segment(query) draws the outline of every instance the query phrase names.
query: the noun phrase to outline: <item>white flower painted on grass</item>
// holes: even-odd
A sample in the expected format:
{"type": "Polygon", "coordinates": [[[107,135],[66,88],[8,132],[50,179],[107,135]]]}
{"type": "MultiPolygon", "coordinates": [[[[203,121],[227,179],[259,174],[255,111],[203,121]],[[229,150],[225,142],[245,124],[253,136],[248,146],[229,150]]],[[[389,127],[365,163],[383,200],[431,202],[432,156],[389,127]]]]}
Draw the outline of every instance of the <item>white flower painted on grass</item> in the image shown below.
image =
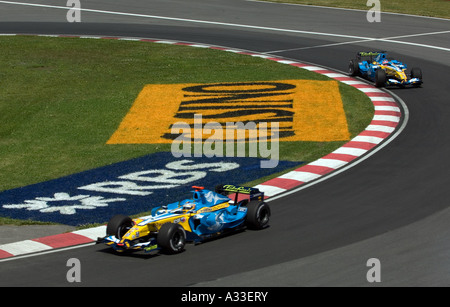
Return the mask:
{"type": "Polygon", "coordinates": [[[71,196],[67,193],[55,193],[53,198],[49,197],[37,197],[33,200],[26,200],[21,204],[13,204],[3,205],[3,208],[12,209],[38,210],[43,213],[59,212],[60,214],[67,215],[71,215],[76,214],[76,209],[87,210],[95,209],[98,207],[107,207],[112,202],[125,201],[125,198],[106,198],[99,196],[81,195],[71,196]],[[67,202],[67,205],[58,206],[60,205],[52,206],[51,204],[57,202],[67,202]]]}

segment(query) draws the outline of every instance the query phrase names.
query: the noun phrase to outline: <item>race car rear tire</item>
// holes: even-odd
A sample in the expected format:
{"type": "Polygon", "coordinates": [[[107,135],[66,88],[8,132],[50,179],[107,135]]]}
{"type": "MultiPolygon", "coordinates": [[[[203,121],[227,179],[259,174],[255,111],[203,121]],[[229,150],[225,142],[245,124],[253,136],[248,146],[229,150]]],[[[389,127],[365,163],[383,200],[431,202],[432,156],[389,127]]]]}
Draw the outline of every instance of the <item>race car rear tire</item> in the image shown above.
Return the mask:
{"type": "Polygon", "coordinates": [[[270,208],[268,204],[264,202],[251,201],[247,206],[247,211],[246,224],[248,228],[258,230],[267,227],[269,222],[271,213],[270,208]]]}
{"type": "Polygon", "coordinates": [[[119,214],[112,217],[108,223],[107,226],[106,232],[108,236],[114,235],[116,238],[121,239],[124,234],[134,225],[134,223],[131,218],[125,215],[123,215],[119,214]]]}
{"type": "Polygon", "coordinates": [[[383,87],[386,85],[387,77],[386,72],[382,69],[378,69],[375,74],[375,86],[378,87],[383,87]]]}
{"type": "Polygon", "coordinates": [[[158,233],[157,238],[157,243],[161,250],[166,253],[171,254],[179,253],[183,251],[186,241],[186,233],[183,227],[178,224],[171,223],[163,224],[158,233]]]}
{"type": "Polygon", "coordinates": [[[358,61],[356,60],[350,60],[348,70],[350,76],[355,76],[359,75],[359,68],[358,61]]]}

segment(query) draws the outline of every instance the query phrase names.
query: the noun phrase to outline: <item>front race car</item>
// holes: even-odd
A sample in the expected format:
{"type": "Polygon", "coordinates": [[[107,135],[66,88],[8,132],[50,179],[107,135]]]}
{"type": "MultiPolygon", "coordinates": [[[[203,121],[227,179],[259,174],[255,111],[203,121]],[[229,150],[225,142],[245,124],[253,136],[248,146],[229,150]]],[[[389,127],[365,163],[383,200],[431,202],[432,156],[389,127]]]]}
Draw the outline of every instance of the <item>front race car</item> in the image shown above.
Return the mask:
{"type": "Polygon", "coordinates": [[[349,61],[349,74],[352,76],[360,76],[366,79],[373,81],[377,87],[394,86],[404,87],[409,86],[417,87],[421,86],[423,82],[421,69],[417,67],[412,68],[408,74],[407,69],[407,65],[399,61],[392,59],[388,59],[386,51],[378,51],[374,52],[358,52],[356,58],[349,61]]]}
{"type": "Polygon", "coordinates": [[[244,228],[261,229],[267,226],[270,214],[269,206],[264,202],[264,194],[257,189],[228,185],[219,185],[214,192],[207,190],[202,187],[194,187],[193,198],[153,208],[150,216],[134,219],[124,215],[116,215],[108,222],[105,237],[98,238],[97,243],[104,243],[118,252],[142,250],[148,252],[162,250],[168,253],[177,253],[183,250],[186,242],[199,243],[227,232],[244,228]],[[239,194],[245,194],[248,198],[239,200],[239,194]],[[234,192],[234,201],[226,195],[234,192]]]}

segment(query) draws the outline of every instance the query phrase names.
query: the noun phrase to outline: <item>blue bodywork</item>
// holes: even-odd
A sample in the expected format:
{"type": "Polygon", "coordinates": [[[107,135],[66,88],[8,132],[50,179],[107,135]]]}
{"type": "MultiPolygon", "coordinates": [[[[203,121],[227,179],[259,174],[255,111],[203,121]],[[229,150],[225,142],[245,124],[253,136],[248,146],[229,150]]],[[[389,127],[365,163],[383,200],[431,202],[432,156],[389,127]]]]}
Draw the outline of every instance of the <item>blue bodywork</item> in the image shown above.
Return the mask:
{"type": "Polygon", "coordinates": [[[383,85],[387,85],[408,86],[406,85],[420,86],[423,82],[421,73],[417,72],[415,77],[413,71],[414,69],[421,70],[414,67],[410,74],[406,74],[407,65],[395,59],[388,59],[386,51],[380,51],[378,52],[358,52],[356,59],[350,62],[349,69],[350,74],[354,76],[360,76],[371,81],[376,82],[377,71],[381,69],[386,72],[386,79],[383,85]],[[357,63],[357,67],[352,67],[353,62],[357,63]]]}
{"type": "MultiPolygon", "coordinates": [[[[173,224],[177,224],[183,228],[186,235],[186,241],[198,243],[221,234],[228,230],[237,230],[246,225],[248,210],[247,204],[251,201],[256,201],[260,204],[264,199],[264,193],[255,188],[237,186],[233,185],[221,185],[219,190],[213,191],[207,190],[202,187],[195,187],[192,198],[153,208],[150,215],[133,220],[127,227],[123,226],[126,231],[122,234],[117,236],[111,233],[106,236],[97,240],[98,243],[105,243],[117,251],[132,250],[143,250],[147,252],[161,249],[157,242],[158,233],[163,225],[168,223],[173,224]],[[246,194],[250,197],[238,201],[238,194],[246,194]],[[226,193],[234,193],[234,200],[227,196],[226,193]]],[[[270,216],[270,209],[268,213],[270,216]]]]}
{"type": "Polygon", "coordinates": [[[150,222],[169,217],[174,214],[185,214],[182,209],[191,206],[193,206],[192,213],[196,213],[188,219],[191,232],[186,228],[187,240],[197,242],[216,234],[224,230],[239,227],[245,220],[247,212],[247,208],[242,206],[245,202],[245,200],[236,204],[228,197],[209,190],[202,189],[193,191],[193,198],[169,204],[165,206],[153,208],[151,217],[145,222],[150,222]]]}

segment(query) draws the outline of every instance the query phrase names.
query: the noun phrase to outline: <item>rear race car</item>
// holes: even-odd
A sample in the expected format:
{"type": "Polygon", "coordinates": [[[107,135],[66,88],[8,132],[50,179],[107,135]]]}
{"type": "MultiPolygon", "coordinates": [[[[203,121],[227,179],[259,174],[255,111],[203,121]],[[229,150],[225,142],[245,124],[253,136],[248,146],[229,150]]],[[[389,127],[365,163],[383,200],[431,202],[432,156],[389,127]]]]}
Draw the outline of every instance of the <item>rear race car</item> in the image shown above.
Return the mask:
{"type": "Polygon", "coordinates": [[[351,76],[359,76],[374,82],[376,87],[383,87],[392,85],[402,87],[410,86],[419,87],[423,84],[421,68],[416,67],[412,68],[410,72],[407,72],[407,65],[395,59],[388,59],[386,51],[371,51],[369,52],[358,52],[355,59],[349,61],[348,71],[351,76]]]}
{"type": "Polygon", "coordinates": [[[264,193],[255,188],[232,185],[218,185],[214,191],[207,190],[202,187],[194,187],[192,198],[162,206],[156,207],[151,210],[151,215],[142,218],[132,219],[125,215],[117,215],[111,218],[107,225],[105,237],[98,238],[97,243],[104,243],[118,252],[142,250],[148,252],[161,250],[167,253],[178,253],[183,252],[186,242],[199,243],[231,231],[235,231],[246,228],[255,229],[262,229],[268,226],[270,215],[270,209],[268,204],[264,202],[264,193]]]}

